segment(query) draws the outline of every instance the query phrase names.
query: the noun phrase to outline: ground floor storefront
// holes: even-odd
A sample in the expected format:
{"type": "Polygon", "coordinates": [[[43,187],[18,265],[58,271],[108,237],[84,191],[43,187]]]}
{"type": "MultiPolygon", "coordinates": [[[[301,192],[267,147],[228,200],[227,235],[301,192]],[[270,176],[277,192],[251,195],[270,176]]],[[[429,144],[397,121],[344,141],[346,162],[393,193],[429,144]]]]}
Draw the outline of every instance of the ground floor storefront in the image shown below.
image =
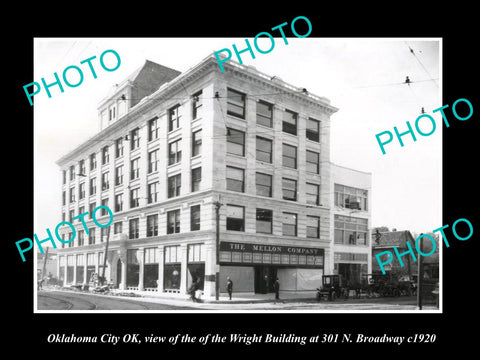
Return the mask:
{"type": "Polygon", "coordinates": [[[71,250],[67,253],[59,254],[58,271],[60,280],[66,285],[90,285],[99,283],[100,277],[104,275],[106,282],[121,290],[134,290],[186,294],[193,282],[197,283],[198,289],[202,290],[206,297],[215,296],[215,273],[219,271],[219,288],[221,293],[226,293],[226,282],[229,277],[233,282],[235,292],[248,292],[262,294],[274,292],[274,282],[278,279],[281,291],[312,291],[321,285],[322,277],[325,271],[325,253],[328,249],[317,247],[305,247],[280,244],[266,244],[241,242],[221,241],[219,245],[219,262],[217,266],[216,244],[214,240],[209,239],[201,242],[191,242],[179,241],[175,243],[156,245],[149,244],[135,248],[126,242],[119,244],[112,242],[104,259],[104,249],[76,251],[71,250]]]}

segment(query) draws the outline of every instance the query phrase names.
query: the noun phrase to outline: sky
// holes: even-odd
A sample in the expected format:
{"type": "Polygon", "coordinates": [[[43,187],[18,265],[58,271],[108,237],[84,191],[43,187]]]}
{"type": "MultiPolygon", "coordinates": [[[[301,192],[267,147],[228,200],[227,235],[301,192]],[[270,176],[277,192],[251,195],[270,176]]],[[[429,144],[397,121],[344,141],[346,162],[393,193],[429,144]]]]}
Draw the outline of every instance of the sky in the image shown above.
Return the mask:
{"type": "MultiPolygon", "coordinates": [[[[308,38],[288,38],[288,46],[279,38],[275,38],[275,48],[268,54],[257,53],[253,60],[248,52],[241,55],[243,63],[271,76],[275,75],[290,84],[307,89],[311,93],[328,98],[339,111],[331,115],[331,161],[339,165],[372,173],[371,204],[373,227],[382,226],[415,232],[430,232],[442,225],[442,116],[431,111],[441,106],[441,38],[308,38]],[[374,135],[384,131],[392,132],[395,125],[400,132],[407,131],[407,120],[413,128],[422,108],[436,120],[436,130],[432,135],[423,137],[416,133],[417,141],[413,141],[410,135],[403,136],[404,148],[396,138],[386,146],[386,155],[382,153],[374,135]],[[411,80],[409,85],[405,83],[406,75],[411,80]]],[[[60,76],[68,65],[77,65],[83,70],[84,80],[78,87],[72,88],[65,86],[62,94],[56,85],[50,89],[52,97],[48,98],[44,89],[34,98],[34,141],[35,231],[39,236],[46,233],[46,228],[53,229],[61,220],[61,172],[55,161],[97,133],[99,129],[97,106],[113,86],[120,83],[148,59],[168,67],[184,72],[212,53],[235,44],[242,50],[245,38],[38,38],[34,42],[34,81],[39,82],[44,78],[47,84],[54,81],[54,71],[60,76]],[[110,48],[120,54],[121,64],[117,70],[110,72],[103,71],[98,61],[101,54],[110,48]],[[93,62],[97,76],[95,80],[86,65],[79,62],[94,56],[98,57],[93,62]]],[[[424,133],[428,133],[432,126],[425,118],[418,124],[424,133]]],[[[115,66],[114,58],[105,56],[107,66],[115,66]]],[[[76,83],[75,71],[68,72],[71,83],[76,83]]],[[[259,48],[267,49],[270,44],[259,42],[259,48]]]]}

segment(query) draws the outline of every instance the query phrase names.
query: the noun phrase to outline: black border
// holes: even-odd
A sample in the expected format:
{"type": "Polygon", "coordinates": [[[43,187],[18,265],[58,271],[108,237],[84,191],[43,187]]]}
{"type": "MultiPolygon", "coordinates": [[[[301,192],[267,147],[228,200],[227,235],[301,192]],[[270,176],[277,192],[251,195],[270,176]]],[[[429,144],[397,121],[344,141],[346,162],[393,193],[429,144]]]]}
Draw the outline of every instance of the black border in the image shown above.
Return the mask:
{"type": "MultiPolygon", "coordinates": [[[[132,10],[117,12],[110,9],[105,14],[88,6],[84,13],[77,10],[63,14],[64,23],[46,10],[42,22],[32,8],[17,21],[23,33],[3,32],[11,36],[5,43],[11,55],[3,58],[7,82],[3,99],[9,114],[4,119],[5,135],[4,172],[4,191],[6,195],[7,221],[3,256],[7,261],[4,274],[5,283],[4,304],[5,315],[12,314],[5,341],[8,347],[19,351],[26,346],[54,357],[93,354],[118,348],[163,356],[175,351],[209,350],[228,356],[238,349],[245,353],[264,348],[271,354],[293,349],[297,353],[311,351],[317,356],[326,355],[325,350],[334,350],[338,356],[346,350],[363,356],[363,351],[373,351],[371,355],[399,353],[412,355],[418,350],[427,350],[429,355],[454,346],[465,351],[475,344],[475,330],[468,327],[475,312],[476,273],[474,268],[478,246],[478,214],[473,210],[477,180],[475,169],[477,164],[475,131],[478,121],[478,64],[473,30],[478,23],[474,18],[475,8],[460,3],[423,9],[416,4],[384,4],[379,8],[367,3],[351,5],[344,3],[335,8],[317,2],[313,8],[301,7],[293,10],[293,5],[277,3],[261,11],[257,7],[228,3],[186,5],[172,14],[160,4],[131,4],[132,10]],[[30,252],[25,263],[21,262],[14,242],[33,234],[33,108],[26,102],[22,86],[33,81],[33,37],[121,37],[236,36],[248,38],[300,15],[308,17],[313,25],[312,37],[443,37],[443,104],[451,104],[459,98],[467,98],[474,106],[474,116],[466,122],[452,120],[450,128],[443,127],[444,158],[443,224],[451,224],[458,218],[468,218],[476,230],[472,238],[464,242],[453,240],[449,248],[444,247],[443,270],[444,314],[162,314],[33,314],[33,257],[30,252]],[[56,333],[86,335],[138,333],[168,336],[183,333],[199,336],[208,333],[228,334],[232,332],[249,334],[258,333],[312,335],[323,333],[366,333],[370,335],[412,335],[416,333],[436,333],[436,343],[399,346],[383,344],[319,344],[304,346],[285,344],[243,346],[231,344],[164,346],[157,344],[137,346],[132,345],[72,344],[49,344],[46,340],[47,334],[56,333]],[[18,138],[10,141],[11,134],[18,138]]],[[[453,119],[450,111],[445,112],[453,119]]]]}

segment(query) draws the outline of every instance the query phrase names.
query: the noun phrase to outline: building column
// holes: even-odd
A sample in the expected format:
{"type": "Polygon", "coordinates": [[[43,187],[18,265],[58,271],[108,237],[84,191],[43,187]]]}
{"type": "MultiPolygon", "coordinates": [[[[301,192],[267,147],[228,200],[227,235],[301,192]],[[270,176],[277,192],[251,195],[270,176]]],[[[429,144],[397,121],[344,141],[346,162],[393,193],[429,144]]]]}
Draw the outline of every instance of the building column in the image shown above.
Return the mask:
{"type": "Polygon", "coordinates": [[[180,293],[183,294],[187,294],[187,279],[188,275],[187,256],[187,245],[183,243],[180,247],[181,268],[181,272],[180,293]]]}
{"type": "Polygon", "coordinates": [[[163,292],[164,286],[164,246],[162,245],[158,247],[158,272],[157,289],[158,293],[163,292]]]}
{"type": "Polygon", "coordinates": [[[216,264],[216,246],[215,242],[206,242],[204,246],[205,246],[205,270],[204,293],[204,297],[208,299],[216,296],[215,282],[216,264]]]}
{"type": "Polygon", "coordinates": [[[71,255],[73,258],[73,284],[76,285],[77,279],[77,275],[76,271],[77,267],[77,256],[75,255],[71,255]]]}
{"type": "Polygon", "coordinates": [[[143,291],[144,289],[144,262],[145,252],[143,247],[142,247],[138,249],[136,254],[138,263],[139,265],[139,277],[138,290],[143,291]]]}
{"type": "Polygon", "coordinates": [[[119,287],[120,290],[125,290],[126,288],[127,268],[127,253],[126,249],[119,249],[118,252],[119,259],[121,260],[122,268],[121,275],[121,279],[119,287]]]}
{"type": "Polygon", "coordinates": [[[85,251],[84,256],[84,278],[82,286],[83,284],[84,286],[88,284],[89,279],[87,279],[87,265],[88,267],[87,260],[87,254],[85,251]]]}

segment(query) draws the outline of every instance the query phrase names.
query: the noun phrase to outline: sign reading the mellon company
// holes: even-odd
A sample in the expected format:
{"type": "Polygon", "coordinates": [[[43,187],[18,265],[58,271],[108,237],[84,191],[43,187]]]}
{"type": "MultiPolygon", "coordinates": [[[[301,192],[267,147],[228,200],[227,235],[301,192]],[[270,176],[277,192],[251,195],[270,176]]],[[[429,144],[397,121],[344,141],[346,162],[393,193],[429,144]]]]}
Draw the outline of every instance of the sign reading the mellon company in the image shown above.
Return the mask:
{"type": "Polygon", "coordinates": [[[317,256],[323,255],[323,249],[319,248],[309,248],[288,246],[270,245],[265,245],[245,243],[221,242],[220,245],[220,250],[223,251],[255,252],[262,252],[284,254],[310,255],[317,256]]]}
{"type": "Polygon", "coordinates": [[[224,263],[260,263],[292,265],[323,266],[324,249],[320,248],[301,247],[278,245],[270,245],[246,243],[226,242],[220,242],[220,261],[224,263]]]}

